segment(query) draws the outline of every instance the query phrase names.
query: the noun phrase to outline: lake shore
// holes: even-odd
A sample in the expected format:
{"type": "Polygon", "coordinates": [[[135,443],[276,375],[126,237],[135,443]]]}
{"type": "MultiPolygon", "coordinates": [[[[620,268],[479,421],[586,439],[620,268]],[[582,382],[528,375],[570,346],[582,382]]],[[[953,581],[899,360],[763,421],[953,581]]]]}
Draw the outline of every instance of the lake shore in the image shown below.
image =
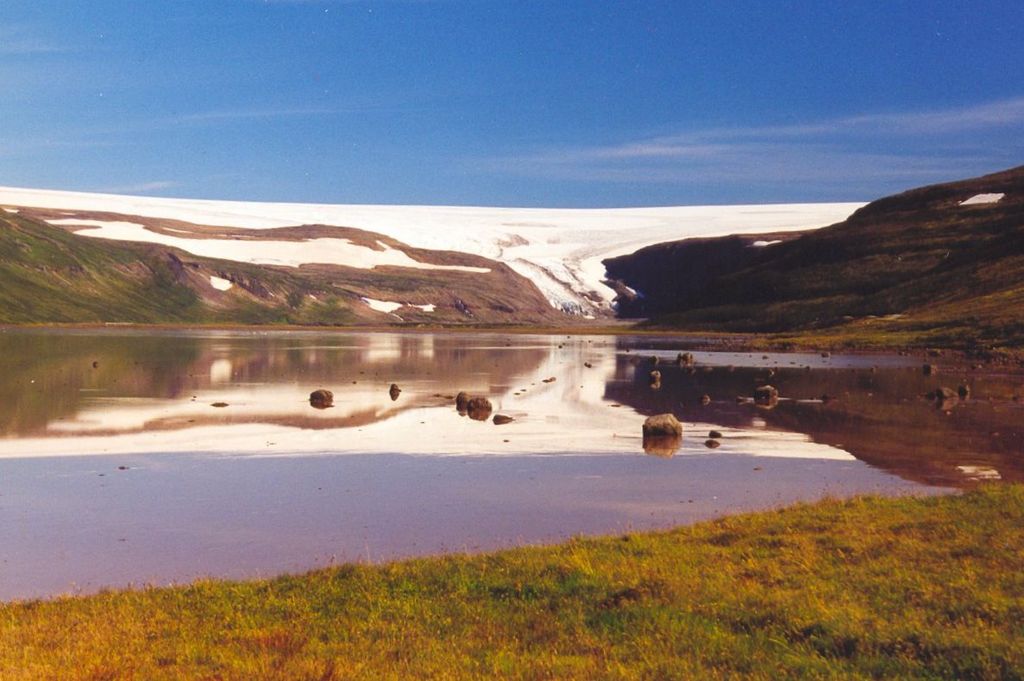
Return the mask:
{"type": "Polygon", "coordinates": [[[160,323],[156,324],[132,323],[0,324],[0,332],[31,330],[103,331],[214,332],[218,331],[247,332],[450,334],[570,335],[664,337],[680,340],[680,349],[695,350],[767,351],[842,352],[852,354],[877,355],[898,353],[921,357],[940,356],[959,362],[978,360],[996,364],[1024,365],[1024,349],[1015,347],[979,348],[957,342],[949,343],[933,339],[925,334],[882,334],[851,332],[841,329],[812,332],[742,333],[716,331],[691,330],[646,326],[635,321],[606,320],[604,324],[582,320],[579,324],[554,326],[512,325],[436,325],[412,324],[333,326],[274,324],[259,325],[243,324],[160,323]]]}
{"type": "Polygon", "coordinates": [[[575,540],[552,547],[518,549],[476,556],[454,555],[371,566],[353,564],[265,581],[202,581],[182,587],[110,592],[88,597],[0,605],[0,671],[6,679],[166,678],[281,679],[388,677],[714,678],[739,675],[749,678],[873,677],[1014,678],[1024,672],[1020,628],[1024,589],[1019,569],[1024,548],[1024,486],[991,485],[960,495],[895,499],[860,497],[732,517],[664,532],[575,540]]]}

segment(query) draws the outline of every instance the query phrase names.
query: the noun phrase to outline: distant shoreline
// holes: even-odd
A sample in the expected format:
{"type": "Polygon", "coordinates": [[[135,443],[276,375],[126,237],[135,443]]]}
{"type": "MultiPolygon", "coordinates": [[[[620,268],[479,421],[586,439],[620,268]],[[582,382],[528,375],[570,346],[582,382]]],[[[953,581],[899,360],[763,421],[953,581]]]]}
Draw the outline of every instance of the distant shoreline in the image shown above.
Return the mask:
{"type": "MultiPolygon", "coordinates": [[[[636,326],[635,321],[608,324],[555,326],[511,325],[358,325],[346,326],[275,324],[258,325],[221,323],[145,323],[125,322],[0,324],[0,332],[41,330],[94,331],[208,331],[332,333],[453,334],[569,335],[661,337],[679,339],[680,349],[691,350],[745,352],[757,351],[784,352],[840,352],[848,354],[881,355],[898,353],[914,356],[926,357],[937,352],[947,360],[964,361],[979,356],[962,348],[921,342],[895,343],[858,341],[857,339],[798,332],[768,333],[764,334],[708,331],[693,331],[636,326]]],[[[1006,363],[1024,362],[1024,350],[1013,348],[999,348],[985,360],[1006,363]]]]}

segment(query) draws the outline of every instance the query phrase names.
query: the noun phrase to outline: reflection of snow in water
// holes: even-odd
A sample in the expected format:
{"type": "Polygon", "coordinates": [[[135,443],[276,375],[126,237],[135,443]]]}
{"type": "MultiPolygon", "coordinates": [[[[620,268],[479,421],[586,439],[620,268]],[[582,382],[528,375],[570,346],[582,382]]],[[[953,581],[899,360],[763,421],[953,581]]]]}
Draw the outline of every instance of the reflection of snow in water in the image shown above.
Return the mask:
{"type": "Polygon", "coordinates": [[[211,383],[224,383],[231,380],[233,367],[231,360],[222,358],[213,361],[210,366],[209,374],[211,383]]]}
{"type": "MultiPolygon", "coordinates": [[[[328,385],[335,393],[334,408],[316,411],[307,403],[310,389],[322,386],[293,383],[232,383],[232,360],[221,357],[210,362],[210,385],[178,399],[94,398],[73,417],[49,424],[49,437],[0,441],[0,458],[94,453],[203,452],[263,455],[373,453],[393,452],[436,455],[609,454],[640,452],[640,428],[645,417],[625,405],[615,409],[605,396],[606,386],[617,377],[615,340],[601,339],[547,340],[549,353],[537,366],[510,378],[507,385],[494,385],[495,376],[486,371],[459,377],[457,387],[449,376],[414,375],[401,378],[403,393],[393,402],[387,391],[394,365],[400,361],[426,362],[435,358],[434,335],[368,334],[359,339],[360,365],[381,375],[361,377],[357,383],[328,385]],[[500,427],[458,415],[446,394],[461,390],[490,397],[495,412],[514,416],[515,422],[500,427]],[[216,401],[230,405],[222,410],[210,407],[216,401]]],[[[762,419],[753,415],[748,428],[728,428],[705,422],[686,422],[684,441],[677,455],[706,454],[705,435],[711,428],[723,431],[720,453],[775,457],[850,460],[854,457],[838,448],[813,442],[804,434],[766,430],[762,419]]],[[[467,347],[466,352],[516,352],[526,347],[537,349],[537,337],[531,337],[515,347],[501,347],[487,342],[467,347]]],[[[303,348],[308,353],[330,352],[330,345],[303,348]]]]}

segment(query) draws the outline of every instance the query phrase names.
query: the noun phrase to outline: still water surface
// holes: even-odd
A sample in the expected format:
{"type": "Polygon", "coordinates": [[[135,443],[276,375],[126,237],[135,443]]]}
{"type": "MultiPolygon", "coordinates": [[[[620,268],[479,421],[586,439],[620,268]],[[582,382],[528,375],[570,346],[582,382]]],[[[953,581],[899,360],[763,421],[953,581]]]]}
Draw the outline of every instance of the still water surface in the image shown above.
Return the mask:
{"type": "Polygon", "coordinates": [[[943,363],[939,375],[923,375],[920,358],[774,353],[694,352],[695,368],[677,366],[678,340],[651,337],[277,332],[143,332],[7,331],[0,334],[0,598],[27,598],[116,586],[184,582],[204,575],[254,578],[352,560],[371,561],[447,551],[480,550],[671,525],[830,495],[928,493],[996,480],[1024,480],[1023,375],[943,363]],[[639,430],[646,415],[671,411],[685,423],[683,444],[670,456],[645,455],[639,430]],[[452,397],[461,390],[490,398],[496,412],[516,419],[505,426],[473,420],[455,411],[452,397]],[[783,399],[770,410],[743,399],[764,381],[777,387],[783,399]],[[924,396],[941,385],[956,389],[961,383],[971,388],[970,398],[939,403],[924,396]],[[334,407],[314,410],[307,397],[317,387],[334,391],[334,407]],[[711,429],[721,433],[716,449],[705,446],[711,429]],[[650,387],[650,370],[662,372],[661,388],[650,387]],[[393,382],[403,389],[394,400],[387,390],[393,382]]]}

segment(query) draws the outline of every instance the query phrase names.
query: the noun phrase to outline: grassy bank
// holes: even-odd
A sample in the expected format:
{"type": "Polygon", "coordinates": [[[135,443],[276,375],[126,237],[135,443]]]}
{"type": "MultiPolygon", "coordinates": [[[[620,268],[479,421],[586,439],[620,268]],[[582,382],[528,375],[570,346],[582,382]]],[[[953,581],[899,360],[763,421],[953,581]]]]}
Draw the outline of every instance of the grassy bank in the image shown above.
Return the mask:
{"type": "Polygon", "coordinates": [[[807,678],[910,677],[971,679],[1024,678],[1024,486],[995,486],[961,496],[833,501],[732,518],[668,532],[574,541],[554,547],[401,562],[379,567],[349,566],[263,582],[202,582],[188,587],[102,594],[90,597],[0,606],[0,679],[135,679],[552,678],[807,678]]]}

